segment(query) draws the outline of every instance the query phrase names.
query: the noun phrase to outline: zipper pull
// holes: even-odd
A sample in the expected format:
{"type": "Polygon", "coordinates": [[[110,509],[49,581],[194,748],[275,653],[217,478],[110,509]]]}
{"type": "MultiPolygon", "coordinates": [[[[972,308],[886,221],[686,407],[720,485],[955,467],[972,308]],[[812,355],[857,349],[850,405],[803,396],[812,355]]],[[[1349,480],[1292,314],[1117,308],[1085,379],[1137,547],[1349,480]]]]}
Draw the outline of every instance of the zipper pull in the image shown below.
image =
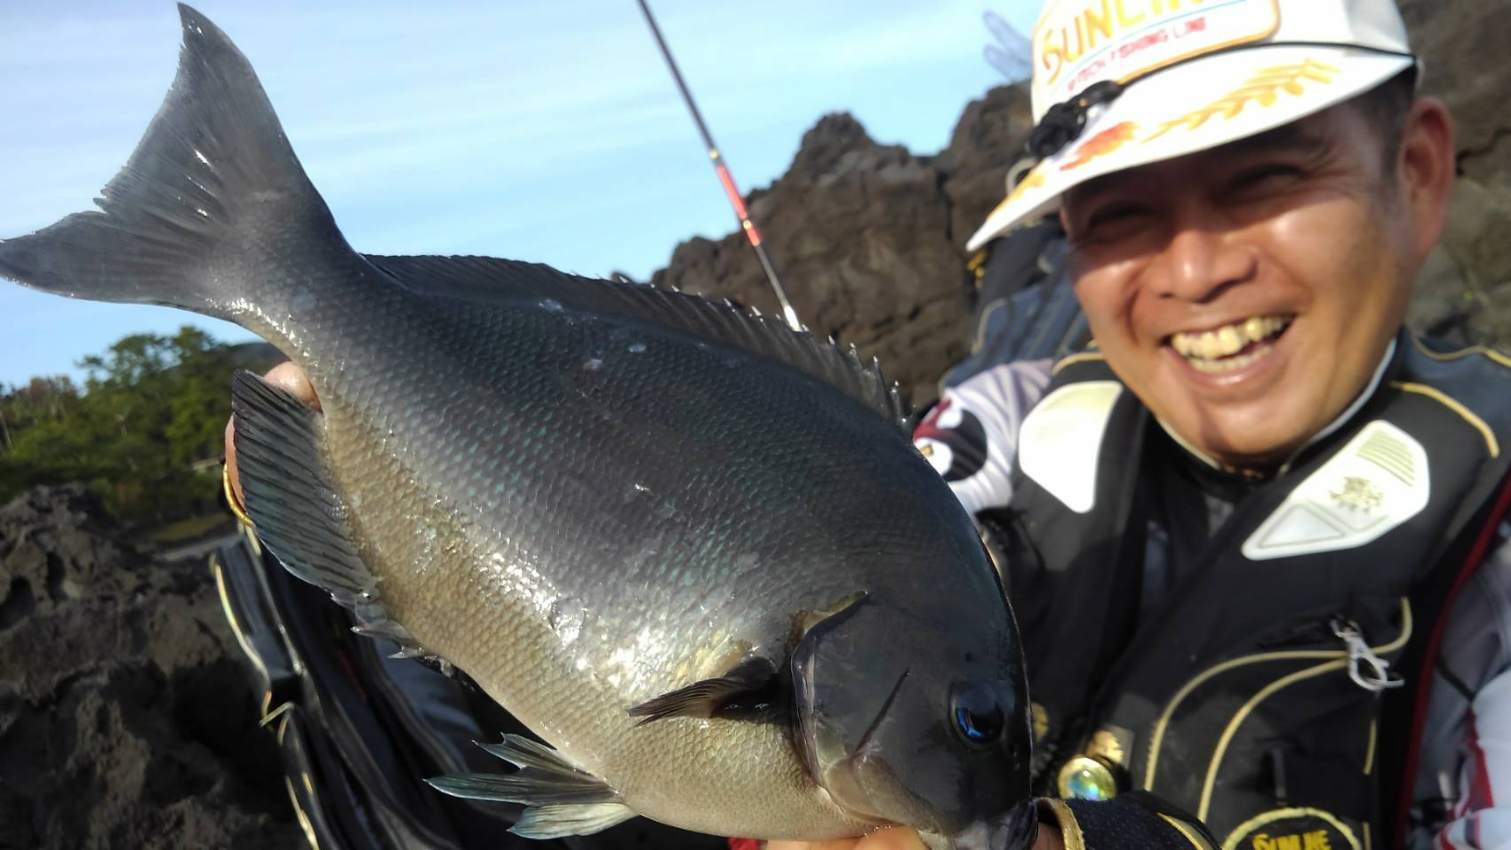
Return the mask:
{"type": "Polygon", "coordinates": [[[1354,621],[1336,617],[1330,621],[1331,630],[1346,644],[1349,658],[1348,668],[1351,680],[1362,688],[1375,693],[1391,688],[1402,687],[1405,681],[1390,674],[1388,661],[1375,654],[1364,639],[1361,631],[1354,621]]]}

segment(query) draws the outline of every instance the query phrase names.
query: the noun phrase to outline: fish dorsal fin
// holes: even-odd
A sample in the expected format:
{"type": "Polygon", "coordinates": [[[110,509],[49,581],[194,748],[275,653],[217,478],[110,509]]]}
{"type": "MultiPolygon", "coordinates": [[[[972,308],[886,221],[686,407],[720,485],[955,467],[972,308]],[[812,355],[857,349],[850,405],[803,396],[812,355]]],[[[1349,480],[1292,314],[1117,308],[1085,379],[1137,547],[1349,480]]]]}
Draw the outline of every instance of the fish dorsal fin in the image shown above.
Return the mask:
{"type": "Polygon", "coordinates": [[[565,274],[546,265],[486,257],[386,256],[367,255],[369,261],[412,291],[445,297],[489,303],[550,299],[569,309],[640,320],[712,343],[754,354],[786,365],[832,386],[901,427],[909,414],[894,385],[887,382],[875,360],[864,361],[853,346],[844,347],[806,331],[794,331],[780,320],[750,314],[730,302],[718,302],[696,295],[644,285],[620,283],[565,274]]]}
{"type": "Polygon", "coordinates": [[[775,665],[766,658],[752,657],[741,662],[723,676],[702,680],[631,707],[628,714],[640,718],[640,725],[671,717],[726,718],[752,719],[769,714],[781,701],[781,681],[775,665]]]}
{"type": "Polygon", "coordinates": [[[248,372],[238,372],[232,380],[232,395],[237,465],[248,513],[261,543],[295,576],[328,591],[336,602],[353,612],[359,625],[353,631],[371,637],[391,640],[399,645],[398,657],[428,656],[401,625],[390,619],[381,602],[376,579],[359,557],[346,518],[346,510],[330,479],[322,449],[324,428],[321,415],[300,403],[295,397],[248,372]]]}

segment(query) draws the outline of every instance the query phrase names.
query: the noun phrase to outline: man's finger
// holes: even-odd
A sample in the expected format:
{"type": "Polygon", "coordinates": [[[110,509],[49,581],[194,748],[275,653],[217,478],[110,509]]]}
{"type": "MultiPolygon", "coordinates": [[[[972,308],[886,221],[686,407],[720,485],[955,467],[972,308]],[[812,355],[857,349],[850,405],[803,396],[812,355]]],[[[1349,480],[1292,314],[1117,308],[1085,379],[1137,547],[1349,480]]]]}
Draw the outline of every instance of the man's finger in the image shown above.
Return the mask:
{"type": "Polygon", "coordinates": [[[880,830],[869,834],[859,839],[844,839],[832,841],[816,842],[773,841],[767,843],[766,850],[928,850],[917,833],[911,829],[898,827],[880,830]]]}
{"type": "MultiPolygon", "coordinates": [[[[288,392],[305,404],[316,410],[320,410],[320,403],[312,385],[305,373],[291,362],[286,362],[276,366],[264,375],[262,379],[270,384],[288,392]]],[[[236,461],[234,437],[235,433],[235,421],[233,416],[227,423],[224,439],[225,443],[226,475],[233,495],[238,505],[244,505],[244,495],[239,478],[236,461]]]]}
{"type": "Polygon", "coordinates": [[[320,404],[313,387],[305,373],[290,361],[277,365],[262,378],[270,384],[288,392],[305,404],[316,410],[320,410],[320,404]]]}
{"type": "Polygon", "coordinates": [[[238,475],[234,448],[235,422],[234,416],[228,420],[224,433],[225,471],[226,481],[230,489],[234,503],[233,508],[239,511],[241,506],[245,504],[244,497],[238,475]]]}

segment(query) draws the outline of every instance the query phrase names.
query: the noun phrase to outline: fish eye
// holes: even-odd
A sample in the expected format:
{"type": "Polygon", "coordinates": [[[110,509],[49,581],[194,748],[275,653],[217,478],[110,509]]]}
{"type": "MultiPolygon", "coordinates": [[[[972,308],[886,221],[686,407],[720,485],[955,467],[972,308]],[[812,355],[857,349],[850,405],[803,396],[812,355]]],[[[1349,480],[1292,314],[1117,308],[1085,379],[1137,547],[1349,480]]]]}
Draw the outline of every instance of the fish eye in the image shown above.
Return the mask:
{"type": "Polygon", "coordinates": [[[995,688],[983,683],[977,683],[957,688],[951,699],[951,713],[956,733],[968,744],[974,746],[988,745],[1000,737],[1004,727],[1004,712],[995,688]]]}

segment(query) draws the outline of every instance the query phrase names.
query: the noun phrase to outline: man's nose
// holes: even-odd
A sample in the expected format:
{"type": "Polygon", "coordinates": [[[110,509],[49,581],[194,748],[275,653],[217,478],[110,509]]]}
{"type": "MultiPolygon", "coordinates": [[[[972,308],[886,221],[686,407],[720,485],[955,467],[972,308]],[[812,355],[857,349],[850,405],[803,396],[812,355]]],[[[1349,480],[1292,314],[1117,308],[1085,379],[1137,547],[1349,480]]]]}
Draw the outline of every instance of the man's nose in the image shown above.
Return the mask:
{"type": "Polygon", "coordinates": [[[1250,248],[1233,238],[1232,232],[1191,221],[1175,228],[1151,276],[1156,294],[1197,303],[1210,302],[1231,286],[1252,278],[1256,270],[1256,259],[1250,248]]]}

